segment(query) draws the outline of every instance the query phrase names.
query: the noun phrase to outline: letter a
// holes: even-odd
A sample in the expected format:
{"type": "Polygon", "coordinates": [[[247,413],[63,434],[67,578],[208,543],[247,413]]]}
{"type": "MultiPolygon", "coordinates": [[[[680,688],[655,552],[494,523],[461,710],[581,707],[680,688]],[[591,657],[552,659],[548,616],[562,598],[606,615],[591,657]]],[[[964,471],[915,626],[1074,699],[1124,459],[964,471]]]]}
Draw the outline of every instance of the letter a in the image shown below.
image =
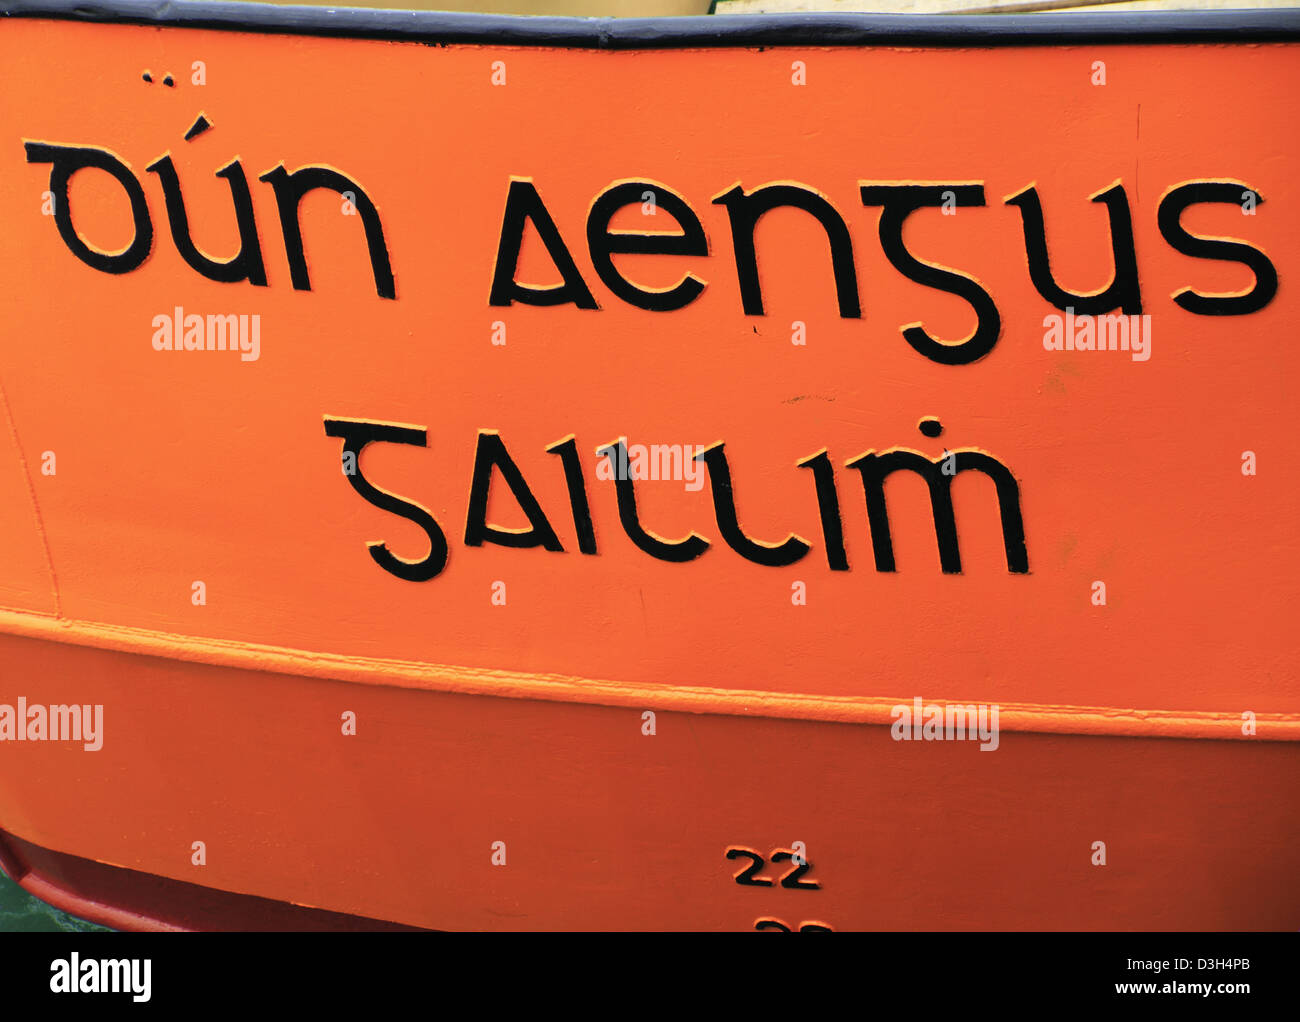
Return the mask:
{"type": "Polygon", "coordinates": [[[529,548],[537,546],[556,552],[563,552],[563,547],[533,494],[498,434],[493,431],[481,430],[479,434],[472,479],[464,542],[468,546],[482,546],[485,542],[513,548],[529,548]],[[489,492],[494,468],[498,469],[530,523],[530,528],[522,530],[510,530],[490,525],[486,521],[489,492]]]}
{"type": "Polygon", "coordinates": [[[515,302],[538,306],[551,306],[571,303],[582,309],[598,309],[597,304],[576,266],[555,224],[531,180],[514,179],[510,183],[489,299],[491,306],[508,306],[515,302]],[[548,287],[535,287],[519,283],[515,278],[525,227],[530,220],[533,224],[552,262],[563,278],[563,283],[548,287]]]}

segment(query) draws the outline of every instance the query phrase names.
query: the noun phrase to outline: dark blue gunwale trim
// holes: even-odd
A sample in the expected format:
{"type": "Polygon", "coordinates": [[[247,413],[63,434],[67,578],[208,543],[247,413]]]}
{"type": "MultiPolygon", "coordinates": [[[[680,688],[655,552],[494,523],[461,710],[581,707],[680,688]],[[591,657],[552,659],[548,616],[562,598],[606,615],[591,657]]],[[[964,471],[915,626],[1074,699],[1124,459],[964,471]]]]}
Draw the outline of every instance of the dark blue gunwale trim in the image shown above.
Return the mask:
{"type": "Polygon", "coordinates": [[[1295,41],[1300,38],[1300,9],[1010,15],[882,15],[792,14],[618,19],[606,18],[529,17],[442,12],[291,6],[238,2],[192,2],[188,0],[0,0],[0,16],[406,41],[415,43],[564,47],[587,49],[647,49],[780,46],[913,46],[954,47],[1083,44],[1295,41]]]}

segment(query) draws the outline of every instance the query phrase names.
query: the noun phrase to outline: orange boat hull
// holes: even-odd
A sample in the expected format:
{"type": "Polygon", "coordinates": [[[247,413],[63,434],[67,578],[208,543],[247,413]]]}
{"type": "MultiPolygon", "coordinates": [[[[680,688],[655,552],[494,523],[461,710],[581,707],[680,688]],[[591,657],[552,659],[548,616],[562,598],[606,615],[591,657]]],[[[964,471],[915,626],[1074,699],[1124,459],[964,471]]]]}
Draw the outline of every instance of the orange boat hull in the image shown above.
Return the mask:
{"type": "Polygon", "coordinates": [[[352,13],[321,26],[212,4],[192,23],[163,4],[145,26],[71,8],[0,19],[0,169],[15,201],[0,240],[0,839],[0,863],[39,895],[117,927],[413,927],[447,929],[1300,929],[1300,691],[1294,611],[1300,603],[1300,527],[1292,445],[1299,259],[1296,18],[1117,23],[1090,42],[1086,20],[967,22],[824,21],[535,27],[352,13]],[[1074,347],[1075,305],[1123,311],[1125,348],[1074,347]],[[992,724],[975,742],[924,729],[930,703],[992,724]],[[619,461],[659,448],[673,476],[631,474],[619,461]]]}
{"type": "MultiPolygon", "coordinates": [[[[96,760],[52,744],[28,749],[28,767],[0,781],[5,827],[43,848],[89,850],[101,862],[174,880],[356,916],[438,929],[750,929],[765,919],[843,929],[1292,929],[1300,915],[1298,824],[1300,751],[1296,744],[1016,733],[992,756],[960,742],[898,748],[887,727],[662,711],[655,736],[644,736],[638,709],[440,693],[202,665],[7,636],[0,639],[0,658],[29,677],[31,700],[106,702],[139,731],[138,742],[106,744],[96,760]],[[816,890],[782,889],[784,867],[768,866],[773,888],[737,886],[726,848],[785,849],[803,840],[816,890]],[[363,723],[354,739],[338,734],[339,707],[354,709],[363,723]],[[1110,860],[1103,870],[1090,862],[1094,840],[1105,840],[1110,860]],[[191,863],[195,840],[206,842],[206,866],[191,863]],[[505,842],[505,864],[493,864],[495,842],[505,842]]],[[[283,922],[253,901],[194,910],[180,925],[250,928],[283,922]]],[[[61,894],[37,873],[26,882],[51,901],[61,894]]],[[[167,916],[135,919],[134,925],[177,924],[178,898],[167,916]]],[[[122,898],[111,879],[98,897],[122,898]]],[[[111,913],[99,917],[123,926],[133,921],[111,913]]]]}

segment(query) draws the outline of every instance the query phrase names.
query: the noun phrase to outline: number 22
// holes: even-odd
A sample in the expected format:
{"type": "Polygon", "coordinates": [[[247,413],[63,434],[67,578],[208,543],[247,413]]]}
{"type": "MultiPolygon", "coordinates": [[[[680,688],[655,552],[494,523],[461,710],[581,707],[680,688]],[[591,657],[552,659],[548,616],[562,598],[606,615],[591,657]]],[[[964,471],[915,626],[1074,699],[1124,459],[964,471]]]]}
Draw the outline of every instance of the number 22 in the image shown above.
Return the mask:
{"type": "MultiPolygon", "coordinates": [[[[736,883],[745,886],[770,887],[774,885],[773,880],[758,875],[766,864],[764,857],[751,849],[734,846],[727,849],[725,854],[727,859],[732,860],[747,858],[751,860],[750,864],[735,875],[736,883]]],[[[806,890],[821,889],[818,881],[799,879],[811,870],[812,864],[806,860],[800,863],[796,862],[793,869],[786,873],[781,879],[781,886],[785,888],[806,890]]],[[[795,852],[788,850],[775,850],[770,857],[770,862],[795,861],[795,852]]]]}

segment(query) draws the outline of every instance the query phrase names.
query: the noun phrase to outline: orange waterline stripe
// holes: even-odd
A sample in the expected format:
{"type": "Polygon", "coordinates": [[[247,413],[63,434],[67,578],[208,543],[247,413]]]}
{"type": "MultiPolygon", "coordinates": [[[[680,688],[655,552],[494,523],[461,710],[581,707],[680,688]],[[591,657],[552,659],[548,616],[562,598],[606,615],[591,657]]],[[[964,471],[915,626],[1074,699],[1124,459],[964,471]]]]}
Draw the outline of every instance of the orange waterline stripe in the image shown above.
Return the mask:
{"type": "MultiPolygon", "coordinates": [[[[912,704],[913,697],[852,697],[625,683],[617,681],[369,658],[169,633],[125,626],[71,620],[38,613],[0,609],[0,632],[17,636],[203,664],[366,684],[504,698],[531,699],[660,710],[845,723],[892,725],[892,707],[912,704]]],[[[1241,711],[1168,710],[999,702],[999,730],[1140,737],[1243,739],[1241,711]]],[[[1256,740],[1300,741],[1300,713],[1256,713],[1256,740]]],[[[925,704],[970,704],[973,700],[946,700],[927,695],[925,704]]]]}

